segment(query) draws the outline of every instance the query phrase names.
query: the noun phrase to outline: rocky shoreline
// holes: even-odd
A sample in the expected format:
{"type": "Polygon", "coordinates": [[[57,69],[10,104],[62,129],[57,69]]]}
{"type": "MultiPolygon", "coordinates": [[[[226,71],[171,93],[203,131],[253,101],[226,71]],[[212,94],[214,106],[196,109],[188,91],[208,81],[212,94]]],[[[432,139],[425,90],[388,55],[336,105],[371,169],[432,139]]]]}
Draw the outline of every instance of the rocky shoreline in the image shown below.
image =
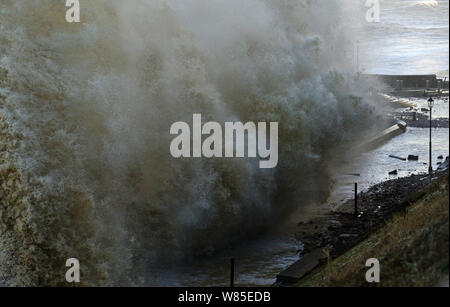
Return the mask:
{"type": "Polygon", "coordinates": [[[289,269],[279,274],[275,286],[288,286],[299,280],[302,276],[297,276],[299,271],[304,275],[310,273],[304,268],[307,267],[310,271],[329,257],[336,258],[366,238],[377,229],[385,224],[395,214],[403,211],[412,203],[423,195],[423,189],[428,185],[443,176],[448,176],[448,165],[449,161],[448,156],[446,161],[431,176],[427,174],[414,175],[383,182],[372,187],[368,190],[358,194],[358,209],[355,215],[355,203],[354,198],[336,206],[329,212],[307,222],[298,223],[296,238],[304,244],[301,254],[302,258],[289,269]],[[309,255],[316,255],[311,260],[309,255]],[[319,249],[322,253],[316,253],[319,249]]]}
{"type": "MultiPolygon", "coordinates": [[[[397,112],[392,114],[394,119],[404,121],[409,127],[420,128],[429,128],[430,125],[429,116],[430,115],[409,110],[402,112],[397,112]]],[[[433,128],[449,128],[449,118],[434,118],[431,122],[433,128]]]]}
{"type": "MultiPolygon", "coordinates": [[[[316,216],[298,224],[295,233],[296,239],[302,243],[299,260],[277,276],[277,281],[274,286],[288,286],[294,284],[330,258],[335,259],[365,239],[391,219],[397,213],[402,212],[418,199],[424,195],[424,188],[442,176],[448,176],[449,158],[444,161],[441,155],[438,159],[440,167],[432,175],[426,174],[418,174],[386,181],[373,186],[369,190],[359,193],[357,197],[358,209],[355,213],[355,200],[351,199],[339,204],[328,205],[325,211],[316,216]]],[[[429,128],[430,123],[429,110],[425,108],[420,108],[407,100],[386,96],[386,102],[391,108],[391,112],[386,113],[386,121],[395,125],[401,123],[408,127],[423,128],[429,128]]],[[[433,117],[431,124],[435,128],[449,128],[449,118],[433,117]]],[[[416,155],[405,158],[391,156],[392,158],[407,159],[417,159],[416,155]]],[[[397,175],[396,169],[391,175],[397,175]]]]}

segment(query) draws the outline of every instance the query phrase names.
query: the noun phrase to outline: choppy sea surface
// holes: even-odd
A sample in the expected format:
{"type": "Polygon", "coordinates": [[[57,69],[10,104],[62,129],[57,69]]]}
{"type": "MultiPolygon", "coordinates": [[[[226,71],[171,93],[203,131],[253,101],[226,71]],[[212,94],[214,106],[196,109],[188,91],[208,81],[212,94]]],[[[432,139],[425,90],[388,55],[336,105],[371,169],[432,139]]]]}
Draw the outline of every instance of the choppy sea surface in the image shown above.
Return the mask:
{"type": "Polygon", "coordinates": [[[449,51],[448,46],[449,40],[449,0],[380,0],[380,23],[368,23],[363,36],[359,37],[361,57],[360,69],[366,73],[389,74],[435,74],[448,77],[449,71],[449,51]]]}

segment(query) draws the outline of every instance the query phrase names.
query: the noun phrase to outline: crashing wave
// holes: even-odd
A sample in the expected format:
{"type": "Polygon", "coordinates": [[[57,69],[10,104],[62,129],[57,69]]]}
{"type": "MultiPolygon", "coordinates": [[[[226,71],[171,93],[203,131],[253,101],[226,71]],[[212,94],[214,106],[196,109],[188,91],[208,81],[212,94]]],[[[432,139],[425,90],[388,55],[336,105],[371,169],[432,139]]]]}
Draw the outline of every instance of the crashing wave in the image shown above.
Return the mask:
{"type": "Polygon", "coordinates": [[[345,159],[348,149],[374,127],[377,117],[365,84],[351,77],[353,68],[348,59],[354,45],[345,21],[351,12],[344,1],[191,0],[187,1],[103,0],[82,2],[82,24],[69,24],[64,21],[64,1],[1,0],[0,9],[0,145],[0,283],[4,285],[64,285],[65,259],[74,257],[80,259],[83,285],[153,284],[152,268],[199,255],[209,254],[256,235],[295,208],[325,197],[332,187],[331,176],[336,159],[345,159]],[[279,121],[279,166],[273,170],[260,170],[257,161],[247,159],[173,159],[169,152],[171,124],[177,121],[189,121],[193,113],[201,113],[205,119],[217,121],[279,121]]]}

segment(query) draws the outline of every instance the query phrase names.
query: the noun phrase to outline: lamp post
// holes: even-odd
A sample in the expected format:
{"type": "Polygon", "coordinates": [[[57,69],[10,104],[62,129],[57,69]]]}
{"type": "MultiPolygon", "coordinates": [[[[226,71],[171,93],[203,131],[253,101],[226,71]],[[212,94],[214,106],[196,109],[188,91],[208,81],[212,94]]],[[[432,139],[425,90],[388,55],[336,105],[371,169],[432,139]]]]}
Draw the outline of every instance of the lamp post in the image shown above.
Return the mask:
{"type": "Polygon", "coordinates": [[[428,99],[428,104],[430,112],[430,130],[429,149],[429,174],[432,174],[433,170],[432,163],[432,109],[434,105],[434,101],[432,97],[430,97],[429,101],[428,99]]]}
{"type": "Polygon", "coordinates": [[[357,76],[359,76],[360,70],[360,61],[359,56],[360,42],[358,39],[356,42],[356,72],[357,76]]]}

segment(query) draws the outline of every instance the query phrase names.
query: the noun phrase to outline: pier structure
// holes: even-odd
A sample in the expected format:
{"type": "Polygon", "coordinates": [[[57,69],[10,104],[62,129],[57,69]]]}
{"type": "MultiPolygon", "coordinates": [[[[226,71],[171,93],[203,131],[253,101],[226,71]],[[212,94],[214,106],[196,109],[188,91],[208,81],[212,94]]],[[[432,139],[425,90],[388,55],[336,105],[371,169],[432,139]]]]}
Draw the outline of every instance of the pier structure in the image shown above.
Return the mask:
{"type": "Polygon", "coordinates": [[[396,96],[409,97],[438,96],[448,96],[449,92],[449,82],[446,78],[442,79],[437,77],[437,75],[394,75],[372,74],[363,74],[362,77],[368,80],[372,80],[380,82],[387,86],[390,92],[396,96]]]}

